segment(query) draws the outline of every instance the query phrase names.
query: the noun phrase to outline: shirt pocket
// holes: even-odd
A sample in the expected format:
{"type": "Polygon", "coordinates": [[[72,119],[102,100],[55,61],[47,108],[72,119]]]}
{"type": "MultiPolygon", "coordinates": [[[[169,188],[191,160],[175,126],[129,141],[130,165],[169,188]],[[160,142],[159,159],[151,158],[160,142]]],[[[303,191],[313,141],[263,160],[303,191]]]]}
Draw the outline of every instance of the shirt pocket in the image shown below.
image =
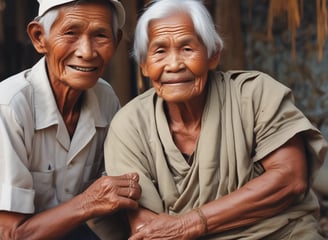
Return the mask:
{"type": "Polygon", "coordinates": [[[54,170],[50,170],[48,171],[44,171],[42,172],[38,171],[34,171],[32,172],[33,182],[33,186],[35,190],[35,197],[34,201],[36,212],[39,212],[53,207],[57,205],[55,188],[54,185],[54,170]]]}
{"type": "Polygon", "coordinates": [[[83,191],[93,183],[97,178],[101,177],[101,174],[104,170],[104,165],[102,160],[101,159],[97,159],[99,160],[93,162],[92,164],[88,164],[84,167],[83,174],[83,182],[81,191],[83,191]]]}

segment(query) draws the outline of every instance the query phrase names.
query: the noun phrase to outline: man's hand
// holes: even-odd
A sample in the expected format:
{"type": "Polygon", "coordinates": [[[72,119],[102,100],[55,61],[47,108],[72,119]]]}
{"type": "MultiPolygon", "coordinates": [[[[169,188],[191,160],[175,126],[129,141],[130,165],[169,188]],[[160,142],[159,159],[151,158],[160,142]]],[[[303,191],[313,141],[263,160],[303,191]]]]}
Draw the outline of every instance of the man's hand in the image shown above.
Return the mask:
{"type": "Polygon", "coordinates": [[[138,183],[140,177],[135,173],[131,173],[120,176],[104,176],[98,179],[83,192],[70,200],[50,209],[34,215],[28,215],[4,211],[0,211],[0,239],[39,239],[57,239],[64,236],[78,226],[91,218],[112,213],[123,208],[136,209],[138,206],[137,199],[140,197],[141,189],[138,183]]]}
{"type": "Polygon", "coordinates": [[[135,173],[129,173],[124,175],[118,176],[104,176],[98,179],[88,188],[82,193],[83,199],[82,203],[84,208],[86,212],[91,211],[90,215],[94,217],[99,216],[105,214],[112,213],[118,210],[123,208],[136,209],[138,206],[137,200],[138,200],[141,194],[141,189],[138,183],[140,177],[135,173]]]}

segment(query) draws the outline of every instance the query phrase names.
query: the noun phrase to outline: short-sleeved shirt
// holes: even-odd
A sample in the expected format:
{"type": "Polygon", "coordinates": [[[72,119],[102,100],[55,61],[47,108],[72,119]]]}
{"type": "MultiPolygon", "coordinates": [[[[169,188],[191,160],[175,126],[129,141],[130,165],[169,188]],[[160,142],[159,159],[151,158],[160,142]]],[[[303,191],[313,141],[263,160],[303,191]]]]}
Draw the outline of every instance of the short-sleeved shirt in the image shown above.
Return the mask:
{"type": "Polygon", "coordinates": [[[99,177],[103,169],[103,144],[110,121],[120,107],[119,101],[112,88],[105,80],[99,79],[95,86],[83,93],[83,101],[79,120],[73,138],[70,137],[62,117],[57,107],[46,71],[45,59],[43,57],[35,66],[5,80],[0,83],[0,210],[12,211],[22,213],[34,213],[48,209],[68,200],[84,190],[92,181],[99,177]]]}

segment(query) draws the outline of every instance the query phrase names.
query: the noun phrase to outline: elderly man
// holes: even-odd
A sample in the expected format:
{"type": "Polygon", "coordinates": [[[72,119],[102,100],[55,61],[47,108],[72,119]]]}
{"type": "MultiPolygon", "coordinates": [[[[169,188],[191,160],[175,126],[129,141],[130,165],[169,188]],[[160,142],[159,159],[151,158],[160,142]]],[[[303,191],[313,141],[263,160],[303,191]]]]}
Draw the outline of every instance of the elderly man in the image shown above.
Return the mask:
{"type": "Polygon", "coordinates": [[[323,238],[318,232],[318,223],[316,217],[319,208],[317,199],[311,190],[311,183],[324,158],[327,148],[327,144],[320,132],[311,124],[294,104],[292,94],[290,90],[266,74],[255,71],[233,71],[221,72],[216,70],[223,43],[215,28],[209,13],[200,0],[157,0],[145,11],[138,21],[134,43],[135,57],[141,68],[143,74],[151,80],[153,88],[133,100],[122,108],[112,121],[105,145],[105,158],[106,168],[110,174],[121,174],[136,170],[139,174],[142,193],[139,203],[141,207],[136,211],[128,211],[132,232],[130,240],[155,239],[171,240],[206,239],[230,240],[235,239],[257,240],[262,239],[281,240],[286,239],[318,240],[323,238]]]}
{"type": "Polygon", "coordinates": [[[106,65],[112,57],[121,37],[121,31],[125,18],[123,6],[116,0],[85,0],[81,1],[67,0],[50,1],[46,0],[39,0],[39,16],[28,25],[28,33],[35,49],[45,56],[31,68],[0,83],[0,239],[88,239],[97,239],[96,235],[84,224],[87,220],[112,213],[123,208],[137,208],[140,191],[137,174],[131,173],[116,177],[102,176],[103,169],[103,144],[111,119],[120,107],[118,99],[110,85],[100,78],[104,71],[106,65]]]}

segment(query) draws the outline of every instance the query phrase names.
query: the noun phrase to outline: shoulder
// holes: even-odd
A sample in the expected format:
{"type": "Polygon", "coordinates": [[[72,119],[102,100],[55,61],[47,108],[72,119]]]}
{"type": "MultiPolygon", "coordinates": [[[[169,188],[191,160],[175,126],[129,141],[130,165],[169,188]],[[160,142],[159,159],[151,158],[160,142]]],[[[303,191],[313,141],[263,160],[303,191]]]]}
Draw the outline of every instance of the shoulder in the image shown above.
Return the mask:
{"type": "MultiPolygon", "coordinates": [[[[1,121],[7,122],[8,125],[15,126],[21,125],[21,127],[33,129],[34,120],[34,116],[33,93],[34,91],[32,86],[29,81],[27,81],[30,72],[31,71],[27,70],[12,76],[5,80],[0,83],[0,109],[1,121]]],[[[15,130],[11,129],[14,131],[17,131],[17,127],[15,130]]]]}
{"type": "Polygon", "coordinates": [[[229,71],[225,73],[225,78],[238,87],[241,91],[244,90],[252,90],[280,89],[278,90],[284,89],[288,91],[290,89],[278,81],[268,74],[258,71],[229,71]]]}
{"type": "Polygon", "coordinates": [[[34,91],[33,87],[28,80],[30,74],[30,70],[27,70],[12,76],[6,79],[0,83],[0,110],[5,117],[9,119],[11,115],[19,122],[22,124],[25,120],[29,118],[33,118],[34,114],[34,107],[33,103],[34,99],[34,91]]]}
{"type": "Polygon", "coordinates": [[[114,128],[119,128],[123,127],[124,128],[130,126],[135,126],[141,124],[143,125],[149,123],[154,114],[154,102],[156,98],[155,90],[150,88],[149,90],[138,96],[133,99],[121,108],[114,118],[111,124],[114,128]]]}
{"type": "Polygon", "coordinates": [[[265,73],[258,71],[229,71],[225,72],[219,72],[218,77],[219,75],[224,84],[227,92],[234,93],[236,97],[245,98],[256,100],[256,99],[260,100],[263,98],[272,98],[272,96],[281,97],[292,94],[291,89],[286,86],[275,79],[271,76],[265,73]]]}
{"type": "Polygon", "coordinates": [[[115,92],[110,84],[103,79],[100,78],[92,89],[96,97],[100,107],[101,110],[107,111],[112,108],[115,112],[116,111],[120,108],[120,105],[119,100],[115,92]]]}
{"type": "Polygon", "coordinates": [[[27,97],[32,94],[32,87],[31,85],[26,79],[30,72],[30,70],[26,70],[22,72],[21,72],[10,77],[0,82],[0,104],[2,105],[6,105],[10,104],[13,100],[18,98],[21,97],[27,97]]]}
{"type": "Polygon", "coordinates": [[[113,98],[117,97],[111,85],[103,79],[101,77],[97,82],[95,86],[93,87],[94,91],[98,94],[98,96],[103,98],[104,97],[113,98]]]}

